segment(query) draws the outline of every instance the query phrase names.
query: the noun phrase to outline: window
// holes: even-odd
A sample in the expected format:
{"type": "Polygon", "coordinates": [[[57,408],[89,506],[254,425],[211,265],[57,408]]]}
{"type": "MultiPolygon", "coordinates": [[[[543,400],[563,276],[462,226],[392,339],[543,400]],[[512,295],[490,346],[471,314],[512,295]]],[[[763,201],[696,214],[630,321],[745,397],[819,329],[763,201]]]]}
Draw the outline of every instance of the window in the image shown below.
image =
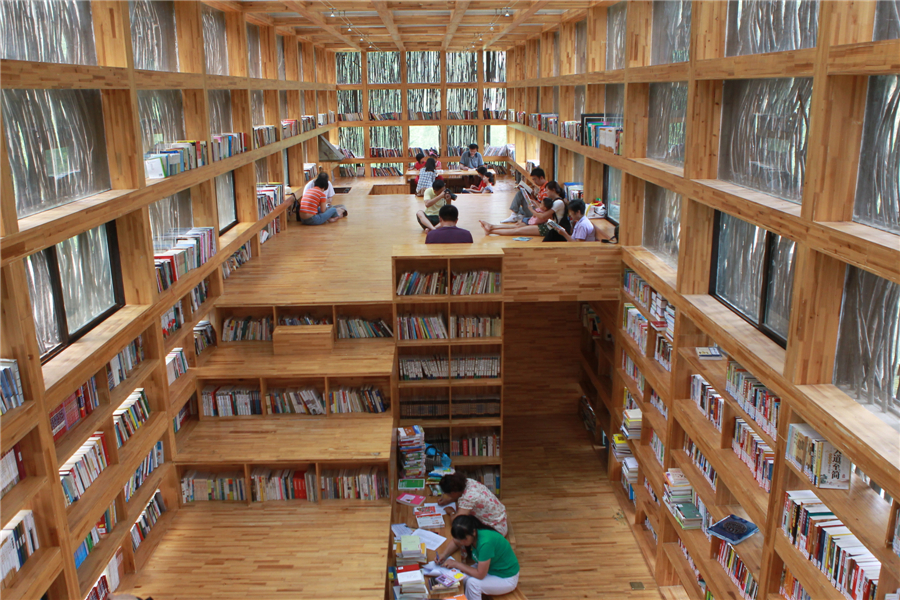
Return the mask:
{"type": "Polygon", "coordinates": [[[376,120],[399,120],[401,117],[402,106],[401,105],[401,93],[399,89],[377,89],[373,90],[369,90],[369,114],[382,117],[376,120]]]}
{"type": "Polygon", "coordinates": [[[819,0],[733,0],[729,3],[728,10],[726,40],[726,56],[734,56],[793,50],[815,47],[817,34],[819,0]]]}
{"type": "Polygon", "coordinates": [[[436,120],[441,119],[441,91],[438,89],[425,89],[419,88],[407,90],[407,96],[408,118],[411,120],[436,120]]]}
{"type": "Polygon", "coordinates": [[[651,65],[685,62],[689,60],[689,55],[691,20],[691,0],[655,0],[653,4],[651,47],[651,65]]]}
{"type": "Polygon", "coordinates": [[[900,142],[900,75],[870,77],[860,156],[853,220],[868,225],[900,234],[900,142]]]}
{"type": "Polygon", "coordinates": [[[255,161],[255,166],[256,184],[264,183],[268,183],[270,181],[268,165],[268,158],[262,158],[255,161]]]}
{"type": "Polygon", "coordinates": [[[18,0],[7,0],[0,3],[0,57],[5,59],[68,64],[97,65],[93,33],[92,6],[90,2],[70,0],[58,0],[51,2],[38,2],[18,0]]]}
{"type": "Polygon", "coordinates": [[[645,183],[645,195],[642,245],[656,255],[671,267],[677,269],[680,229],[681,195],[650,183],[645,183]]]}
{"type": "Polygon", "coordinates": [[[587,72],[586,60],[587,48],[587,18],[576,23],[575,28],[575,47],[574,74],[582,74],[587,72]]]}
{"type": "Polygon", "coordinates": [[[231,90],[208,90],[209,119],[209,127],[211,135],[233,132],[231,94],[231,90]]]}
{"type": "Polygon", "coordinates": [[[131,32],[135,69],[178,72],[178,63],[176,36],[175,6],[173,0],[132,0],[130,4],[130,14],[131,32]]]}
{"type": "Polygon", "coordinates": [[[33,313],[42,361],[46,361],[93,328],[123,305],[122,286],[114,221],[66,240],[26,258],[25,262],[33,313]]]}
{"type": "Polygon", "coordinates": [[[204,48],[206,64],[206,74],[211,75],[229,75],[229,70],[227,48],[227,33],[225,15],[223,11],[215,9],[202,3],[202,14],[204,41],[204,48]]]}
{"type": "Polygon", "coordinates": [[[895,416],[900,414],[900,285],[884,279],[866,271],[847,265],[834,369],[833,383],[894,427],[899,429],[895,416]]]}
{"type": "Polygon", "coordinates": [[[801,200],[805,169],[812,83],[812,78],[786,78],[782,79],[727,80],[724,84],[719,166],[719,179],[797,203],[801,200]]]}
{"type": "Polygon", "coordinates": [[[484,76],[485,82],[503,83],[507,81],[507,56],[506,51],[483,51],[484,63],[484,76]]]}
{"type": "Polygon", "coordinates": [[[237,223],[234,176],[233,171],[215,177],[215,184],[217,203],[219,234],[223,234],[237,223]]]}
{"type": "Polygon", "coordinates": [[[398,126],[377,126],[369,128],[370,138],[370,149],[376,152],[373,156],[402,156],[407,153],[402,149],[403,142],[402,128],[398,126]]]}
{"type": "MultiPolygon", "coordinates": [[[[507,126],[503,125],[487,125],[485,128],[485,145],[490,146],[497,147],[506,145],[508,143],[507,130],[507,126]]],[[[487,159],[487,154],[485,154],[485,159],[487,159]]],[[[485,152],[488,150],[485,147],[485,152]]]]}
{"type": "Polygon", "coordinates": [[[470,52],[447,52],[446,56],[447,66],[447,83],[473,83],[477,82],[477,54],[470,52]]]}
{"type": "Polygon", "coordinates": [[[339,148],[351,151],[354,157],[359,158],[363,158],[365,153],[364,148],[364,134],[363,127],[341,127],[339,130],[339,148]]]}
{"type": "Polygon", "coordinates": [[[506,117],[507,101],[507,90],[504,88],[485,88],[483,91],[483,109],[491,112],[481,115],[487,119],[498,119],[506,117]]]}
{"type": "Polygon", "coordinates": [[[367,55],[368,84],[400,84],[400,52],[369,52],[367,55]]]}
{"type": "Polygon", "coordinates": [[[336,82],[341,85],[354,84],[361,84],[361,54],[358,52],[337,52],[335,55],[336,59],[335,63],[336,67],[336,82]]]}
{"type": "Polygon", "coordinates": [[[461,156],[467,146],[472,143],[477,143],[477,126],[473,125],[450,125],[448,128],[448,146],[446,150],[448,156],[461,156]]]}
{"type": "Polygon", "coordinates": [[[454,119],[478,118],[477,91],[475,88],[451,88],[447,90],[447,104],[448,118],[454,119]]]}
{"type": "Polygon", "coordinates": [[[101,98],[99,90],[2,90],[0,94],[13,189],[15,194],[18,218],[22,218],[111,189],[101,98]]]}
{"type": "Polygon", "coordinates": [[[281,120],[288,119],[288,107],[287,90],[278,90],[278,98],[279,116],[281,120]]]}
{"type": "Polygon", "coordinates": [[[178,230],[189,229],[193,227],[192,204],[191,191],[187,189],[150,204],[149,213],[152,237],[155,252],[164,252],[170,249],[175,245],[178,235],[178,230]]]}
{"type": "Polygon", "coordinates": [[[159,143],[172,143],[186,138],[184,124],[184,115],[182,92],[178,90],[138,90],[138,99],[143,151],[145,154],[155,152],[159,143]]]}
{"type": "Polygon", "coordinates": [[[278,62],[277,66],[278,70],[278,78],[283,81],[286,80],[285,48],[284,47],[284,37],[280,35],[276,35],[276,40],[277,58],[278,62]]]}
{"type": "Polygon", "coordinates": [[[606,69],[611,70],[624,69],[626,64],[625,57],[626,20],[627,8],[627,2],[623,1],[610,7],[607,12],[607,34],[606,69]]]}
{"type": "Polygon", "coordinates": [[[604,164],[603,197],[607,205],[607,218],[616,225],[619,225],[621,201],[621,195],[623,176],[623,172],[616,168],[604,164]]]}
{"type": "Polygon", "coordinates": [[[441,82],[440,57],[440,53],[436,51],[415,51],[411,52],[406,52],[407,70],[407,82],[413,84],[436,84],[441,82]]]}
{"type": "Polygon", "coordinates": [[[647,157],[678,166],[684,166],[685,123],[687,106],[688,86],[686,82],[675,82],[673,83],[651,83],[649,87],[649,112],[647,157]]]}
{"type": "Polygon", "coordinates": [[[342,115],[341,120],[363,120],[362,111],[362,90],[337,90],[337,95],[338,107],[337,114],[342,115]],[[348,118],[347,115],[353,116],[355,118],[348,118]]]}
{"type": "Polygon", "coordinates": [[[262,61],[260,43],[260,30],[258,25],[247,23],[246,27],[247,33],[248,55],[249,77],[254,78],[262,78],[262,61]]]}
{"type": "MultiPolygon", "coordinates": [[[[409,148],[419,148],[426,152],[431,151],[435,151],[439,157],[441,154],[441,126],[434,125],[430,126],[409,126],[409,148]]],[[[408,152],[408,156],[414,156],[415,152],[408,152]]]]}
{"type": "Polygon", "coordinates": [[[252,126],[255,127],[263,125],[266,125],[265,106],[265,95],[263,90],[251,90],[250,93],[252,126]]]}
{"type": "Polygon", "coordinates": [[[900,38],[900,0],[882,0],[877,3],[876,7],[874,33],[874,40],[876,41],[900,38]]]}
{"type": "Polygon", "coordinates": [[[794,242],[727,214],[717,212],[716,217],[710,293],[782,346],[786,345],[792,297],[794,258],[796,246],[794,242]]]}

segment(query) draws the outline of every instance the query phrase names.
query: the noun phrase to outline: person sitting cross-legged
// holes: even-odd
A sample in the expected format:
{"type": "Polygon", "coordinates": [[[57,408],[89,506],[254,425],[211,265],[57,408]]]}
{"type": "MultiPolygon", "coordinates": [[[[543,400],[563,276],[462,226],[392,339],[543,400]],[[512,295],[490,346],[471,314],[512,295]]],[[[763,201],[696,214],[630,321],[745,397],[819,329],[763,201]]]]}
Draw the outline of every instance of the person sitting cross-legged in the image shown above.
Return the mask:
{"type": "Polygon", "coordinates": [[[473,239],[471,233],[467,230],[457,227],[458,217],[458,211],[456,207],[451,204],[447,204],[439,210],[440,226],[428,232],[425,244],[468,243],[472,243],[473,239]]]}
{"type": "Polygon", "coordinates": [[[417,212],[416,216],[420,225],[426,232],[434,229],[440,226],[439,212],[442,207],[452,202],[457,196],[449,192],[443,180],[437,179],[433,181],[431,188],[425,189],[423,199],[426,208],[417,212]]]}
{"type": "Polygon", "coordinates": [[[328,201],[326,193],[329,185],[328,174],[322,173],[315,178],[314,185],[305,190],[300,201],[298,216],[302,225],[320,225],[334,222],[347,215],[348,211],[342,207],[327,207],[328,201]]]}

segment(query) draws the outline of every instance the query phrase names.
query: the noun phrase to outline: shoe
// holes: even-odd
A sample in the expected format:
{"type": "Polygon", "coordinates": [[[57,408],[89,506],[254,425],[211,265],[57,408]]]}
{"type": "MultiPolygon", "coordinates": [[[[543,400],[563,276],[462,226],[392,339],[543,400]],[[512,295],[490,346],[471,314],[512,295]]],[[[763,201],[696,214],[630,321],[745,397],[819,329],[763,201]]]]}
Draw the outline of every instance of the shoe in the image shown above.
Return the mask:
{"type": "Polygon", "coordinates": [[[514,214],[501,221],[501,223],[511,223],[518,222],[519,220],[519,216],[518,214],[514,214]]]}

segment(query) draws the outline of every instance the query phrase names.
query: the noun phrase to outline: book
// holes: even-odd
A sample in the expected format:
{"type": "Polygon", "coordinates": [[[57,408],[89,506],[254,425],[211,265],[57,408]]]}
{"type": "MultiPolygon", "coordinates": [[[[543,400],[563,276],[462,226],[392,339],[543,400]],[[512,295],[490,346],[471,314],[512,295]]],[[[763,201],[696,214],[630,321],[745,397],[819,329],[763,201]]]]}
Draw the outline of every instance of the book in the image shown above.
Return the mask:
{"type": "Polygon", "coordinates": [[[758,527],[753,523],[735,515],[731,514],[708,528],[709,534],[735,546],[750,537],[758,531],[758,527]]]}
{"type": "Polygon", "coordinates": [[[397,498],[397,502],[407,505],[415,506],[419,506],[425,502],[425,496],[418,495],[409,493],[400,494],[397,498]]]}
{"type": "Polygon", "coordinates": [[[434,507],[429,506],[414,509],[414,514],[417,520],[418,527],[424,529],[439,529],[443,528],[445,524],[443,514],[443,512],[439,513],[434,507]]]}
{"type": "Polygon", "coordinates": [[[720,350],[716,347],[697,347],[696,350],[699,360],[714,360],[721,359],[723,355],[720,350]]]}
{"type": "Polygon", "coordinates": [[[402,491],[415,491],[424,489],[425,485],[425,479],[401,479],[398,485],[398,489],[402,491]]]}

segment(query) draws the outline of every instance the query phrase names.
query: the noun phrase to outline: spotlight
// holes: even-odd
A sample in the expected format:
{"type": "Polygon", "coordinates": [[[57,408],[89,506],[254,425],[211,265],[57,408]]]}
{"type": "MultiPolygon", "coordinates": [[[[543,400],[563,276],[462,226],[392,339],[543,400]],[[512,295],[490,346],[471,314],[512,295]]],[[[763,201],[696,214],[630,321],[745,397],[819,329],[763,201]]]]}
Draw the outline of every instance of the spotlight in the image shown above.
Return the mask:
{"type": "Polygon", "coordinates": [[[334,10],[332,9],[330,16],[330,17],[334,18],[336,16],[334,10]]]}
{"type": "Polygon", "coordinates": [[[352,31],[352,27],[348,25],[348,27],[347,31],[350,32],[352,31]]]}
{"type": "Polygon", "coordinates": [[[506,17],[510,17],[510,11],[508,7],[507,9],[506,7],[504,16],[506,17]]]}
{"type": "Polygon", "coordinates": [[[494,31],[494,25],[491,25],[490,28],[491,31],[494,31]]]}
{"type": "Polygon", "coordinates": [[[365,40],[362,38],[361,37],[359,41],[363,42],[365,40]]]}

